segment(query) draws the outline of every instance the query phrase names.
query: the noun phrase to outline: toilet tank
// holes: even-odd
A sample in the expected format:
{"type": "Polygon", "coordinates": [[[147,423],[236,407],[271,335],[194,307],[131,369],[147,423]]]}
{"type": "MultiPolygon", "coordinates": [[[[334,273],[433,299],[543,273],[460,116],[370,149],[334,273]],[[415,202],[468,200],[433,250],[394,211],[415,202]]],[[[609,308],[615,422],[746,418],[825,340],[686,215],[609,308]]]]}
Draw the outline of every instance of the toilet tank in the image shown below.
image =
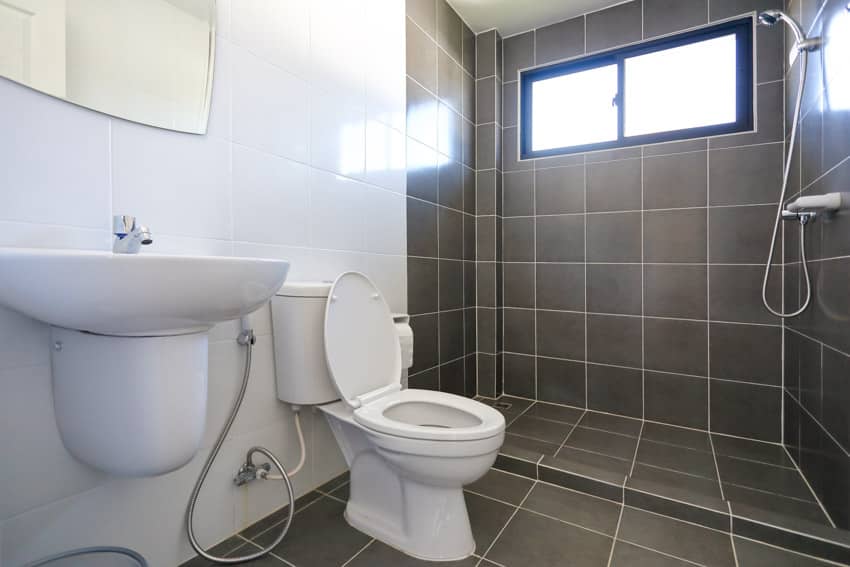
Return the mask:
{"type": "MultiPolygon", "coordinates": [[[[324,321],[327,298],[332,286],[331,282],[295,282],[286,282],[271,301],[277,395],[282,402],[298,405],[318,405],[338,400],[340,397],[334,386],[327,365],[324,349],[324,321]]],[[[402,374],[399,381],[406,387],[407,372],[413,363],[413,335],[407,314],[394,314],[393,318],[399,336],[402,358],[402,374]]]]}
{"type": "Polygon", "coordinates": [[[290,404],[305,405],[324,404],[340,398],[334,387],[328,370],[324,349],[323,330],[326,301],[332,282],[286,282],[271,301],[277,395],[280,400],[290,404]]]}

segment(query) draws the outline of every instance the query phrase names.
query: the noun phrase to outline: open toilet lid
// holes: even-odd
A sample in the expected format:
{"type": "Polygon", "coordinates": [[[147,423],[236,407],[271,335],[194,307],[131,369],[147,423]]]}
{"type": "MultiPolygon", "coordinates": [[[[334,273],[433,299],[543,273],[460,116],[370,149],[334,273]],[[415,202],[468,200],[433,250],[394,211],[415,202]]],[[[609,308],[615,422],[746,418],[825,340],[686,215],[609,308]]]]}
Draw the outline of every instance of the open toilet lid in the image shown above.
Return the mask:
{"type": "Polygon", "coordinates": [[[331,287],[326,306],[324,325],[324,338],[326,358],[333,382],[342,399],[355,408],[360,406],[359,397],[394,384],[401,384],[401,357],[400,346],[390,309],[377,288],[365,275],[355,272],[347,272],[340,275],[331,287]]]}

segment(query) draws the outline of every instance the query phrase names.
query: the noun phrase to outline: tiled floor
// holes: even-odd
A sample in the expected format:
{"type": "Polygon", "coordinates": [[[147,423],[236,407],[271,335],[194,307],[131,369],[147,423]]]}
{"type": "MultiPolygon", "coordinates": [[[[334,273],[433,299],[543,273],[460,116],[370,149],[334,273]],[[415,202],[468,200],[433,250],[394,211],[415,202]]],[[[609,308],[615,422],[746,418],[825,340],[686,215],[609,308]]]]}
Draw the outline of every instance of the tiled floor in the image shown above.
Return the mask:
{"type": "MultiPolygon", "coordinates": [[[[492,469],[484,478],[468,487],[466,498],[477,547],[476,555],[463,561],[441,564],[447,567],[551,567],[667,567],[695,565],[742,567],[826,567],[826,563],[705,528],[577,492],[492,469]]],[[[299,499],[291,531],[271,555],[251,564],[260,566],[331,567],[413,567],[433,564],[408,557],[348,526],[343,517],[348,479],[342,477],[299,499]]],[[[232,555],[246,552],[271,540],[283,515],[282,510],[217,546],[216,551],[232,555]]],[[[208,566],[208,562],[196,559],[183,565],[191,567],[208,566]]]]}
{"type": "Polygon", "coordinates": [[[508,424],[503,454],[529,461],[548,463],[566,470],[589,471],[615,483],[624,481],[627,487],[716,510],[727,511],[726,500],[753,519],[782,523],[784,527],[799,529],[809,524],[830,526],[829,520],[815,499],[806,483],[781,445],[758,442],[605,414],[506,397],[497,402],[487,401],[502,411],[508,424]]]}

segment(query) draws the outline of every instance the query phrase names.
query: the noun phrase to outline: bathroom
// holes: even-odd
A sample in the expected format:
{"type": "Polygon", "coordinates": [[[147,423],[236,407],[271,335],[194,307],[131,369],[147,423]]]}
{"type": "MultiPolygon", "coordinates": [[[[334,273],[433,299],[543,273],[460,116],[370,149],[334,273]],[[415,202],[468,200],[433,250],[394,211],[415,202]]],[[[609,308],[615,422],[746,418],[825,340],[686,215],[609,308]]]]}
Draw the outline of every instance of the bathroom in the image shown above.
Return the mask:
{"type": "Polygon", "coordinates": [[[711,565],[801,567],[850,565],[850,226],[850,4],[843,0],[188,0],[1,0],[0,5],[0,432],[0,566],[71,565],[205,566],[229,563],[305,567],[450,565],[492,567],[711,565]],[[629,64],[643,59],[647,74],[628,94],[629,64]]]}

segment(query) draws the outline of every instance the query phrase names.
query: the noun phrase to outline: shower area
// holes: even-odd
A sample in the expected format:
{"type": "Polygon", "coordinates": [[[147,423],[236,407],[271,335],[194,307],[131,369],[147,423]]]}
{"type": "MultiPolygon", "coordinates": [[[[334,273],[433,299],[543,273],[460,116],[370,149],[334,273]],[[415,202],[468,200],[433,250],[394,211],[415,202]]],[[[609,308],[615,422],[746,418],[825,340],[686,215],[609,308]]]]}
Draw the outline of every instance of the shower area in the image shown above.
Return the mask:
{"type": "Polygon", "coordinates": [[[438,1],[433,21],[426,1],[408,0],[408,287],[417,354],[409,383],[477,397],[503,411],[509,428],[496,468],[816,557],[850,564],[850,213],[844,211],[850,187],[850,4],[843,0],[634,0],[504,36],[498,28],[474,34],[447,3],[438,1]],[[753,19],[755,121],[749,132],[520,160],[519,71],[642,42],[741,17],[753,19]],[[440,26],[458,19],[457,99],[443,55],[452,53],[455,37],[440,26]],[[420,120],[430,109],[442,131],[425,140],[420,120]]]}

